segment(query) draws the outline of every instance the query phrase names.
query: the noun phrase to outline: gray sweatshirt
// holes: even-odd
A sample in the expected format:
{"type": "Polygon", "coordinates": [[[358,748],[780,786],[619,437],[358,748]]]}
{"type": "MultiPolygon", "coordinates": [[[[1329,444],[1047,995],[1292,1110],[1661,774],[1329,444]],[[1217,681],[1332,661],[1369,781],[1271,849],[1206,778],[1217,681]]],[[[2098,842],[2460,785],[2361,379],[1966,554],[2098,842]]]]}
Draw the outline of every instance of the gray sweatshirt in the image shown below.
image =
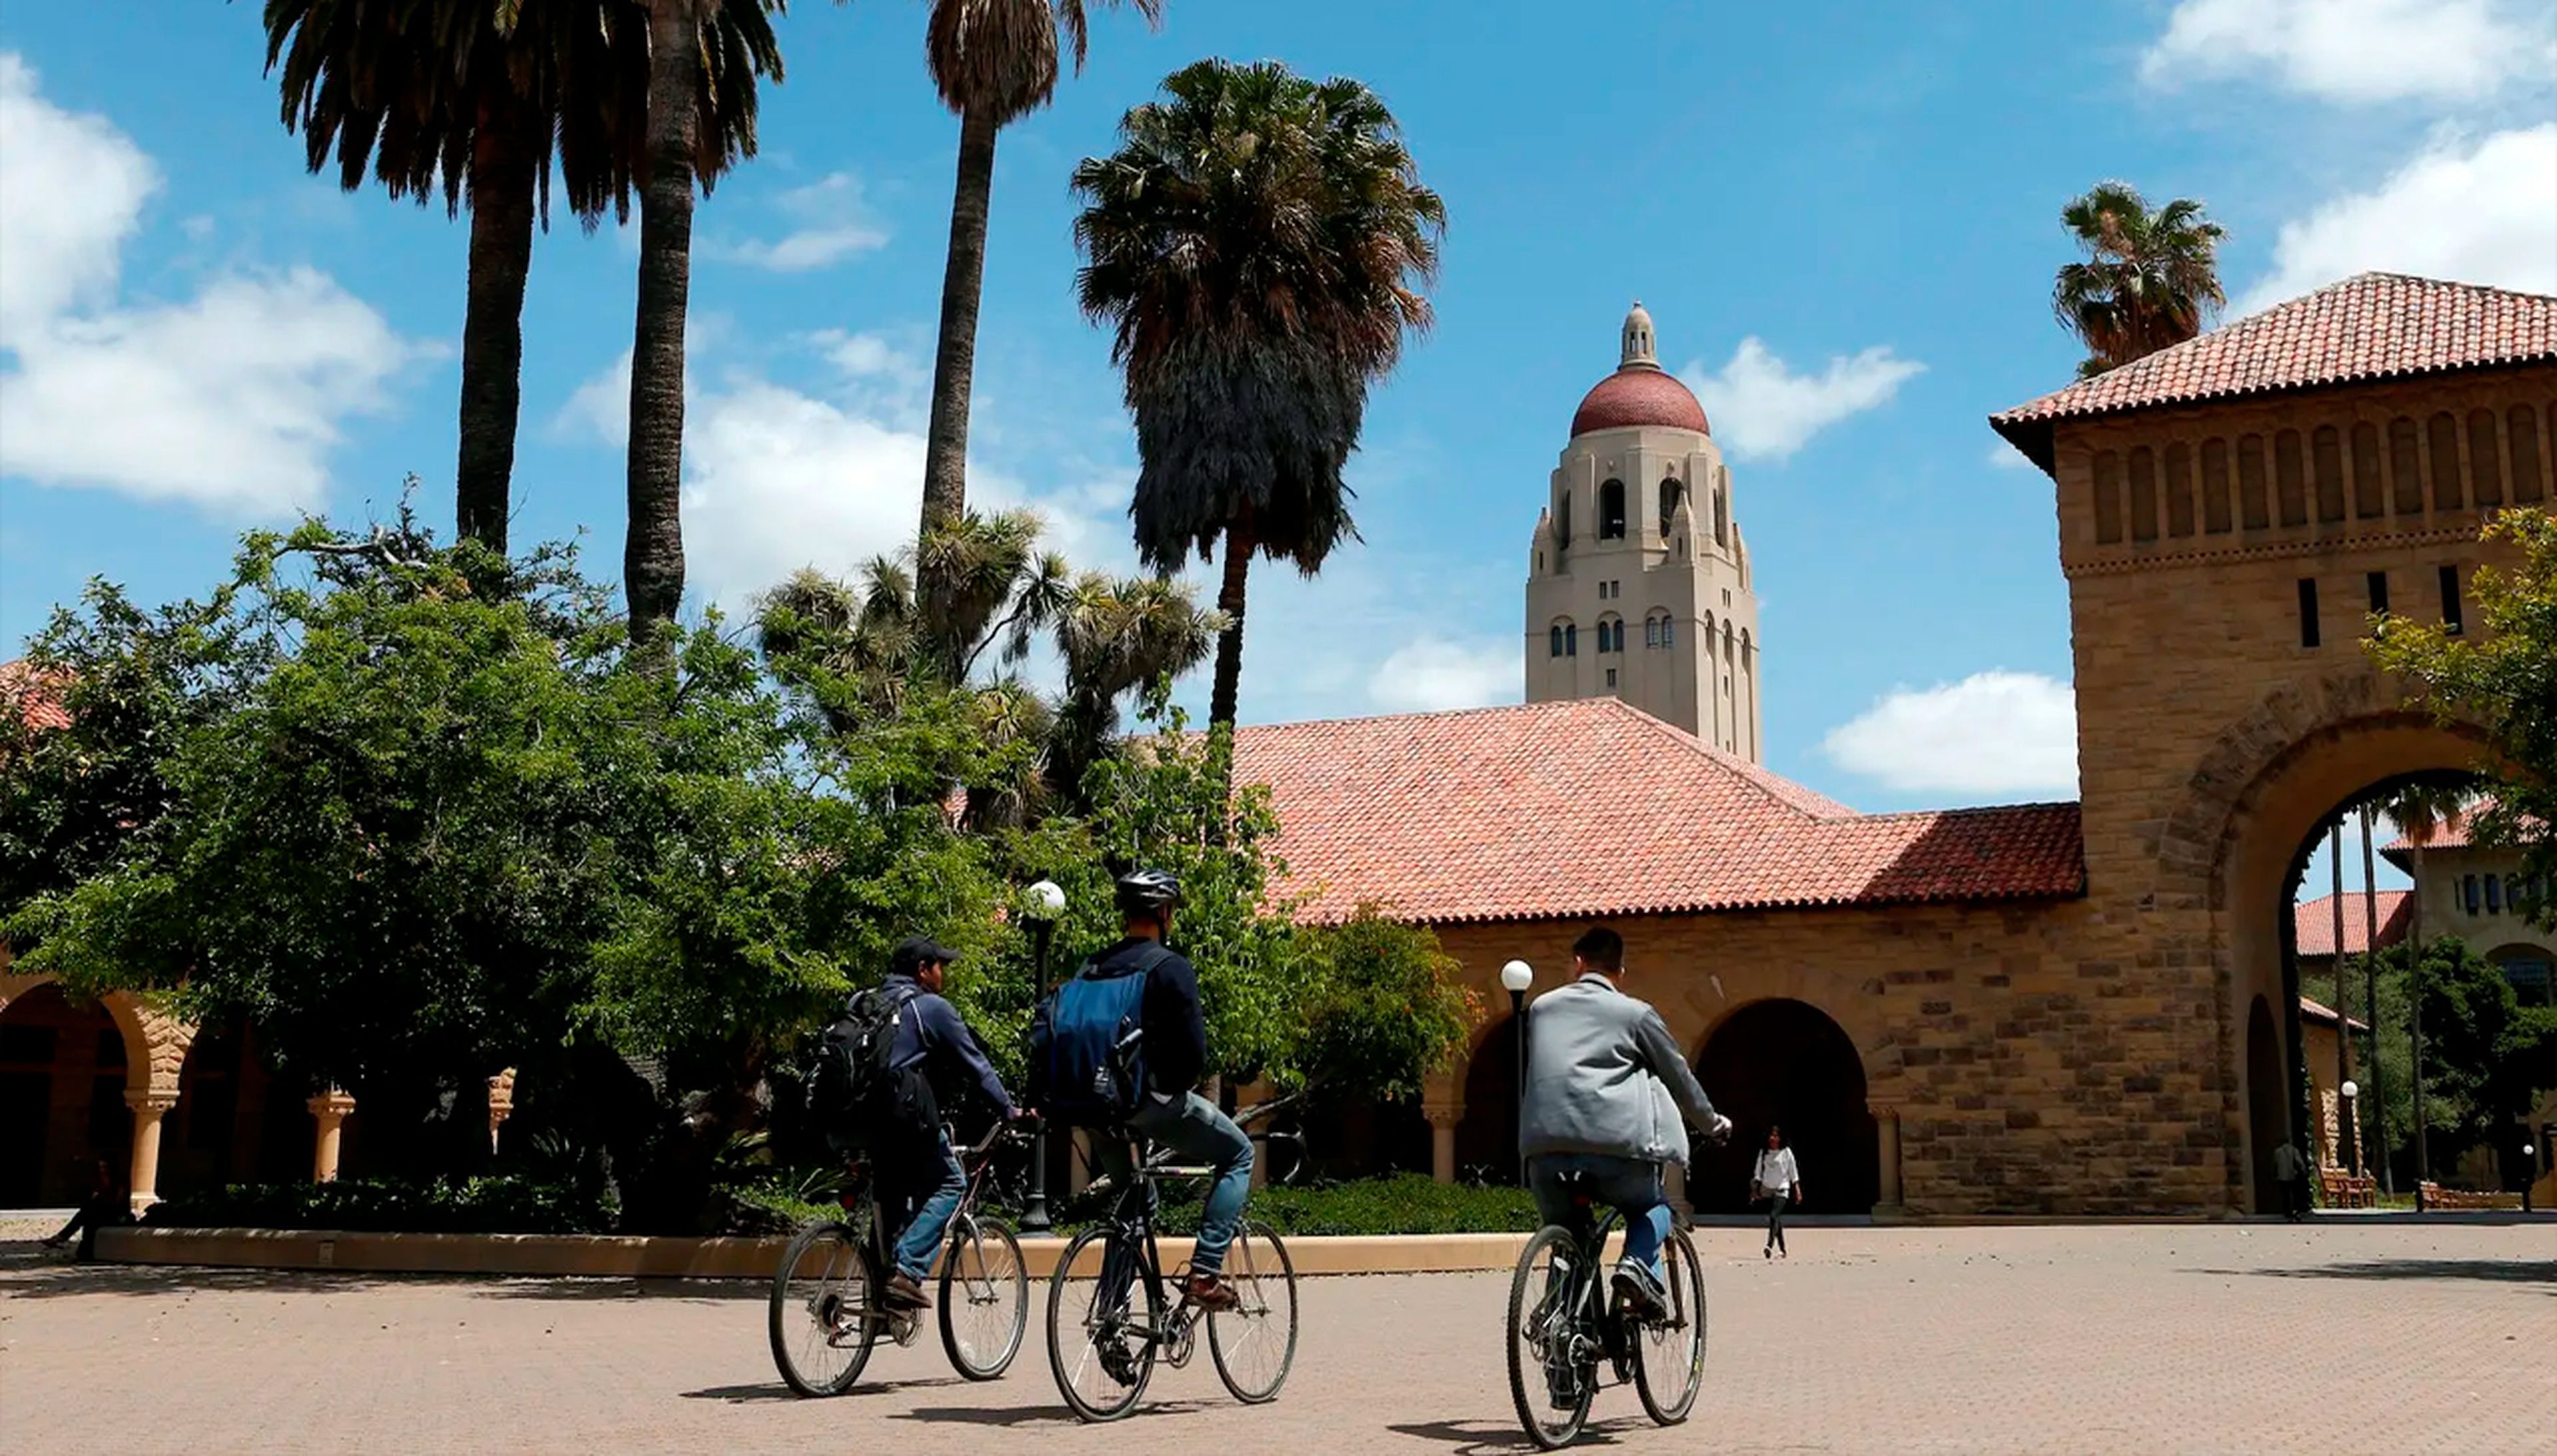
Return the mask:
{"type": "Polygon", "coordinates": [[[1684,1123],[1711,1125],[1717,1114],[1655,1008],[1618,991],[1608,978],[1590,973],[1534,1000],[1529,1007],[1527,1028],[1529,1063],[1522,1135],[1523,1153],[1593,1153],[1684,1165],[1689,1154],[1684,1123]]]}

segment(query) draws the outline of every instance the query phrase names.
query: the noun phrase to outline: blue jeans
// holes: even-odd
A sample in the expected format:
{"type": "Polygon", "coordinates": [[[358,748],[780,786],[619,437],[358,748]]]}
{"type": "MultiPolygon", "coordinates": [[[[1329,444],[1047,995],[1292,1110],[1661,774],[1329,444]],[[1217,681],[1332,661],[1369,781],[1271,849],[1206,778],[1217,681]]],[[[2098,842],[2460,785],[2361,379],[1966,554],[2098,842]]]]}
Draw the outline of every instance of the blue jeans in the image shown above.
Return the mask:
{"type": "Polygon", "coordinates": [[[1664,1191],[1660,1165],[1644,1160],[1599,1154],[1540,1154],[1530,1159],[1530,1185],[1542,1221],[1569,1229],[1576,1238],[1586,1239],[1594,1226],[1590,1208],[1575,1204],[1575,1195],[1618,1209],[1625,1221],[1624,1258],[1640,1263],[1657,1278],[1664,1277],[1659,1255],[1671,1227],[1671,1213],[1664,1191]],[[1565,1174],[1579,1174],[1576,1186],[1564,1183],[1565,1174]]]}
{"type": "MultiPolygon", "coordinates": [[[[1215,1106],[1193,1092],[1167,1102],[1157,1102],[1148,1093],[1127,1123],[1131,1130],[1168,1149],[1176,1158],[1208,1165],[1214,1170],[1191,1259],[1193,1272],[1219,1273],[1248,1199],[1255,1154],[1249,1136],[1215,1106]]],[[[1120,1206],[1120,1217],[1134,1217],[1142,1208],[1142,1191],[1132,1183],[1132,1150],[1126,1141],[1111,1136],[1096,1143],[1096,1154],[1106,1171],[1126,1188],[1120,1206]]]]}
{"type": "Polygon", "coordinates": [[[882,1198],[882,1215],[893,1213],[907,1220],[892,1252],[897,1269],[921,1281],[929,1274],[947,1228],[966,1192],[966,1178],[945,1134],[939,1142],[939,1166],[915,1169],[912,1182],[899,1182],[893,1204],[882,1198]]]}

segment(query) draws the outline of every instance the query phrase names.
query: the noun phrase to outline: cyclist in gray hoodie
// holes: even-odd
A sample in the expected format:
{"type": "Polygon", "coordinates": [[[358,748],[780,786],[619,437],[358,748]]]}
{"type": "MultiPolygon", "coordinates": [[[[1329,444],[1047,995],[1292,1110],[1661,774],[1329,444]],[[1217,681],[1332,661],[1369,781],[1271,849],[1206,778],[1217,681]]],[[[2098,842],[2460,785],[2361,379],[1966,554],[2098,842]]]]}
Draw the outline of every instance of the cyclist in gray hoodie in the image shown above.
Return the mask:
{"type": "Polygon", "coordinates": [[[1623,993],[1623,940],[1616,932],[1597,926],[1574,944],[1575,982],[1539,996],[1527,1009],[1528,1071],[1521,1141],[1541,1218],[1586,1238],[1589,1210],[1574,1204],[1575,1193],[1620,1210],[1627,1232],[1613,1283],[1641,1313],[1661,1309],[1664,1285],[1658,1257],[1672,1222],[1661,1173],[1664,1163],[1688,1161],[1687,1122],[1718,1142],[1728,1135],[1732,1124],[1717,1114],[1656,1009],[1623,993]]]}

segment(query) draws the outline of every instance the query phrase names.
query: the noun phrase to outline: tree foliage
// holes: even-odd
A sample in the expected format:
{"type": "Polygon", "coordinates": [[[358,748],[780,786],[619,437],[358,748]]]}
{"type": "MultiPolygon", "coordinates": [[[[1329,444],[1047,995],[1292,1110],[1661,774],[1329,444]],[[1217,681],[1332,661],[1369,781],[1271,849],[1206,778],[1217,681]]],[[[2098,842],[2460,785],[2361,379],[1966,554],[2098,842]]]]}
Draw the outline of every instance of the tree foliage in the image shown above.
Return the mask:
{"type": "Polygon", "coordinates": [[[1299,1061],[1308,1076],[1332,1098],[1389,1102],[1419,1097],[1425,1077],[1445,1069],[1482,1013],[1478,997],[1461,984],[1459,963],[1443,951],[1431,929],[1391,920],[1378,906],[1367,905],[1343,922],[1306,933],[1312,990],[1299,1061]]]}
{"type": "Polygon", "coordinates": [[[2201,202],[2180,198],[2152,209],[2138,191],[2127,183],[2107,181],[2073,200],[2063,209],[2063,222],[2086,257],[2061,267],[2054,282],[2054,315],[2090,350],[2079,373],[2087,378],[2199,335],[2212,314],[2226,303],[2217,270],[2217,249],[2225,229],[2206,217],[2201,202]]]}
{"type": "MultiPolygon", "coordinates": [[[[2421,702],[2443,719],[2468,718],[2486,725],[2497,758],[2480,766],[2492,801],[2477,811],[2469,831],[2480,842],[2524,849],[2523,878],[2557,879],[2557,517],[2544,509],[2503,511],[2486,527],[2485,539],[2516,547],[2519,560],[2507,569],[2482,565],[2471,580],[2481,633],[2453,635],[2441,624],[2392,615],[2378,617],[2365,646],[2378,665],[2407,679],[2421,702]]],[[[2557,927],[2557,896],[2531,910],[2538,924],[2557,927]]]]}

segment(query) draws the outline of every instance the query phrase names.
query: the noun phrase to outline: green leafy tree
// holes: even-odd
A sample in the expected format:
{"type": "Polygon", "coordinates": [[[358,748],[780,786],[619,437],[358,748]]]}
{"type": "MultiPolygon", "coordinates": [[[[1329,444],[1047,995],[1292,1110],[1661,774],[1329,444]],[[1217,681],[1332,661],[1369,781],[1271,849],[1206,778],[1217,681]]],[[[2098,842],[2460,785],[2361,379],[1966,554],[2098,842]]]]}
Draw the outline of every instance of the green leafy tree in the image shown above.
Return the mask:
{"type": "MultiPolygon", "coordinates": [[[[2487,726],[2495,756],[2481,766],[2483,790],[2493,800],[2475,812],[2469,831],[2480,842],[2523,849],[2523,877],[2557,882],[2557,841],[2548,828],[2557,824],[2557,517],[2545,510],[2504,511],[2486,527],[2485,539],[2514,547],[2518,559],[2506,567],[2481,566],[2471,579],[2481,632],[2452,636],[2441,625],[2393,615],[2377,617],[2365,645],[2376,664],[2411,683],[2417,699],[2445,721],[2464,718],[2487,726]]],[[[2557,927],[2557,896],[2528,907],[2537,924],[2557,927]]]]}
{"type": "Polygon", "coordinates": [[[1403,1102],[1419,1096],[1426,1077],[1447,1067],[1481,1015],[1478,999],[1460,983],[1460,963],[1443,951],[1431,929],[1391,919],[1371,904],[1341,923],[1308,932],[1306,952],[1314,989],[1306,1014],[1301,1068],[1327,1098],[1349,1101],[1403,1102]]]}
{"type": "Polygon", "coordinates": [[[2181,198],[2152,209],[2138,191],[2126,183],[2107,181],[2066,204],[2061,219],[2086,257],[2059,269],[2052,298],[2055,315],[2090,350],[2079,373],[2089,378],[2200,334],[2212,314],[2226,304],[2217,269],[2217,248],[2226,232],[2206,216],[2201,202],[2181,198]]]}
{"type": "MultiPolygon", "coordinates": [[[[934,0],[927,25],[926,60],[935,90],[962,122],[931,400],[919,535],[926,537],[961,520],[965,511],[965,463],[973,372],[997,139],[1001,128],[1050,103],[1059,78],[1061,38],[1079,74],[1089,48],[1086,0],[934,0]]],[[[1162,0],[1128,0],[1150,24],[1158,26],[1162,0]]],[[[928,584],[938,565],[928,557],[921,565],[928,584]]]]}
{"type": "Polygon", "coordinates": [[[1084,202],[1074,233],[1087,262],[1078,281],[1086,317],[1110,323],[1142,460],[1131,515],[1142,561],[1163,575],[1222,549],[1224,570],[1216,604],[1223,616],[1209,717],[1212,727],[1236,722],[1249,565],[1256,555],[1290,562],[1309,577],[1354,533],[1342,471],[1359,439],[1367,389],[1397,362],[1407,333],[1427,327],[1431,313],[1421,289],[1435,274],[1445,213],[1438,196],[1422,186],[1393,116],[1376,94],[1353,79],[1304,80],[1277,62],[1246,66],[1208,59],[1168,76],[1161,99],[1128,112],[1116,154],[1081,162],[1071,184],[1084,202]]]}

